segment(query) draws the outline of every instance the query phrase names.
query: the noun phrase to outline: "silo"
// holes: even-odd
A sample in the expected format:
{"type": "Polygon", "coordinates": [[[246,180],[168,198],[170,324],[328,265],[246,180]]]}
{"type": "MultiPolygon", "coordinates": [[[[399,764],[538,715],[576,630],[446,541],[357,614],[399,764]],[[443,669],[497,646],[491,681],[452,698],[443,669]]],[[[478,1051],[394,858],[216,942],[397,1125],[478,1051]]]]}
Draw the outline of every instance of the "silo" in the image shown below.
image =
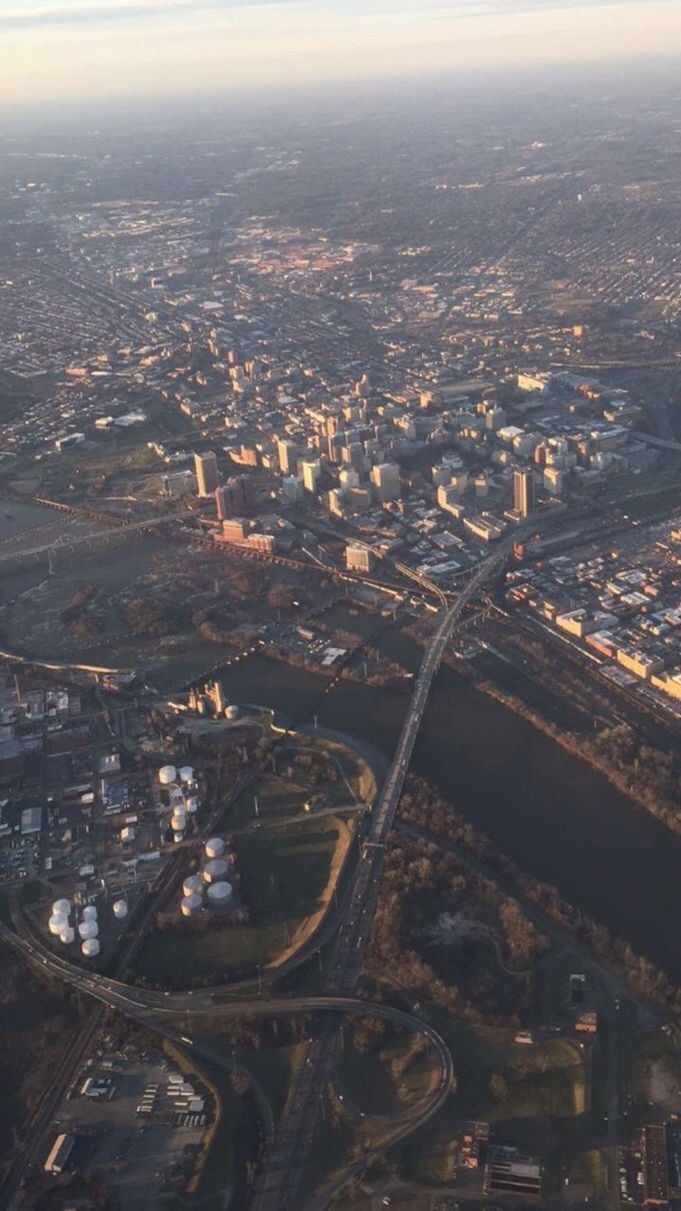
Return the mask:
{"type": "Polygon", "coordinates": [[[201,910],[203,903],[202,897],[197,894],[192,894],[183,898],[181,902],[181,912],[183,916],[188,917],[194,916],[201,910]]]}
{"type": "Polygon", "coordinates": [[[225,879],[229,870],[228,864],[223,859],[219,858],[208,861],[203,868],[203,875],[204,881],[208,884],[212,884],[225,879]]]}
{"type": "Polygon", "coordinates": [[[62,943],[69,946],[75,940],[75,932],[72,926],[66,925],[59,935],[62,943]]]}
{"type": "Polygon", "coordinates": [[[123,899],[118,899],[113,904],[112,909],[114,916],[117,920],[122,920],[126,918],[128,913],[128,909],[127,902],[123,899]]]}
{"type": "Polygon", "coordinates": [[[96,906],[92,905],[88,905],[83,908],[82,915],[83,920],[96,920],[98,915],[96,906]]]}
{"type": "Polygon", "coordinates": [[[192,767],[188,766],[180,767],[179,774],[180,780],[185,784],[194,782],[194,772],[192,767]]]}
{"type": "Polygon", "coordinates": [[[52,911],[53,915],[63,915],[68,916],[71,910],[71,904],[69,900],[65,898],[62,898],[55,901],[52,906],[52,911]]]}
{"type": "Polygon", "coordinates": [[[81,949],[83,956],[88,959],[96,957],[100,951],[100,942],[95,938],[89,938],[83,942],[81,949]]]}
{"type": "Polygon", "coordinates": [[[96,922],[92,920],[84,920],[78,926],[78,932],[81,939],[88,940],[96,938],[98,933],[98,926],[96,922]]]}
{"type": "Polygon", "coordinates": [[[215,911],[225,911],[230,908],[233,896],[233,890],[231,884],[226,881],[222,880],[211,884],[208,889],[207,898],[210,907],[215,911]]]}
{"type": "Polygon", "coordinates": [[[203,881],[199,875],[188,875],[183,882],[183,896],[188,897],[197,894],[202,894],[204,887],[203,881]]]}
{"type": "Polygon", "coordinates": [[[218,837],[213,837],[206,842],[205,849],[205,854],[208,859],[218,859],[222,857],[225,847],[224,841],[218,837]]]}
{"type": "Polygon", "coordinates": [[[53,915],[49,918],[48,925],[49,932],[54,936],[59,936],[64,928],[66,928],[68,924],[68,917],[63,913],[53,913],[53,915]]]}
{"type": "Polygon", "coordinates": [[[172,765],[166,765],[159,770],[159,782],[163,785],[170,785],[176,781],[176,768],[172,765]]]}

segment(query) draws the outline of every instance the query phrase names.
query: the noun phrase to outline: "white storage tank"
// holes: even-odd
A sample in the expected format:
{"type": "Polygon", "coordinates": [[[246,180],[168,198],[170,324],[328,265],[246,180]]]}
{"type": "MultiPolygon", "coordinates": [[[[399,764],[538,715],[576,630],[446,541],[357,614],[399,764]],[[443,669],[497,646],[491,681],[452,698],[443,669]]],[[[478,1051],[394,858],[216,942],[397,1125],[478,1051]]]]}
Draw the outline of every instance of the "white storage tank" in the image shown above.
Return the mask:
{"type": "Polygon", "coordinates": [[[194,772],[192,767],[188,766],[180,767],[179,774],[180,780],[185,784],[193,782],[194,778],[194,772]]]}
{"type": "Polygon", "coordinates": [[[195,893],[183,898],[181,902],[181,912],[183,916],[188,917],[194,916],[201,910],[203,903],[202,897],[195,893]]]}
{"type": "Polygon", "coordinates": [[[88,959],[96,957],[100,952],[100,942],[95,938],[89,938],[83,942],[81,949],[83,956],[88,959]]]}
{"type": "Polygon", "coordinates": [[[62,898],[55,901],[52,906],[52,915],[65,915],[67,918],[71,910],[71,904],[69,900],[65,898],[62,898]]]}
{"type": "Polygon", "coordinates": [[[229,870],[228,864],[223,859],[219,858],[208,861],[203,868],[203,875],[204,881],[208,884],[212,884],[225,879],[229,870]]]}
{"type": "Polygon", "coordinates": [[[203,879],[197,874],[187,876],[183,882],[183,895],[187,897],[198,894],[202,894],[204,887],[203,879]]]}
{"type": "Polygon", "coordinates": [[[96,906],[92,905],[88,905],[83,908],[82,915],[83,920],[96,920],[98,915],[96,906]]]}
{"type": "Polygon", "coordinates": [[[234,721],[238,719],[240,714],[239,707],[233,704],[227,706],[224,713],[226,719],[230,721],[234,721]]]}
{"type": "Polygon", "coordinates": [[[170,824],[173,831],[176,832],[183,831],[186,826],[186,817],[185,813],[176,811],[171,818],[170,824]]]}
{"type": "Polygon", "coordinates": [[[165,765],[159,771],[159,781],[161,785],[170,785],[176,781],[176,768],[172,765],[165,765]]]}
{"type": "Polygon", "coordinates": [[[189,796],[186,800],[186,809],[188,813],[194,814],[198,810],[199,806],[199,800],[197,796],[189,796]]]}
{"type": "Polygon", "coordinates": [[[223,880],[214,883],[209,886],[207,893],[207,899],[211,908],[217,911],[223,911],[230,907],[232,902],[233,892],[232,885],[228,882],[223,880]]]}
{"type": "Polygon", "coordinates": [[[87,940],[96,938],[98,933],[98,926],[95,920],[84,920],[78,926],[78,931],[79,935],[82,940],[87,940]]]}
{"type": "Polygon", "coordinates": [[[181,843],[184,839],[184,829],[173,831],[173,843],[177,844],[181,843]]]}
{"type": "Polygon", "coordinates": [[[48,922],[48,928],[50,933],[54,936],[59,936],[64,928],[66,928],[68,924],[68,919],[66,915],[62,913],[53,913],[48,922]]]}
{"type": "Polygon", "coordinates": [[[205,854],[208,859],[218,859],[222,857],[225,849],[225,842],[219,837],[215,837],[208,840],[205,845],[205,854]]]}
{"type": "Polygon", "coordinates": [[[72,944],[75,938],[75,932],[72,926],[68,925],[61,931],[59,936],[62,943],[66,945],[72,944]]]}
{"type": "Polygon", "coordinates": [[[113,904],[112,909],[114,917],[118,920],[122,920],[126,918],[128,913],[128,909],[127,902],[123,899],[118,899],[113,904]]]}

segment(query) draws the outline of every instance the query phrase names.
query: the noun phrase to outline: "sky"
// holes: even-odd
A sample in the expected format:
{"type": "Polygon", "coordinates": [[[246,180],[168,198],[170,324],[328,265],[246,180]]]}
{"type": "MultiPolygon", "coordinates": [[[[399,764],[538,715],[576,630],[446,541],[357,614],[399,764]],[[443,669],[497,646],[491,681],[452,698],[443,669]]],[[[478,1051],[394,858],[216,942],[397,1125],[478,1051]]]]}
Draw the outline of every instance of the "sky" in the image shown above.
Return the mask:
{"type": "Polygon", "coordinates": [[[681,54],[681,0],[0,0],[0,101],[7,105],[116,96],[163,95],[249,88],[262,92],[283,86],[445,71],[459,73],[498,67],[528,67],[534,64],[681,54]]]}

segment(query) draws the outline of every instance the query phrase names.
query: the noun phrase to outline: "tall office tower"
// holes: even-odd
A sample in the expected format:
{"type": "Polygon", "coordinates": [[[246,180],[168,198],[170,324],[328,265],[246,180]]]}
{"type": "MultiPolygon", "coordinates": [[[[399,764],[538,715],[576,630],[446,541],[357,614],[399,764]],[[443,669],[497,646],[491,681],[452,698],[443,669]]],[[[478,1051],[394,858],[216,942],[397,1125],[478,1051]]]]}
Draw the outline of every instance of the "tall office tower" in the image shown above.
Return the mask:
{"type": "Polygon", "coordinates": [[[521,518],[527,518],[534,508],[534,485],[533,474],[530,469],[515,469],[513,478],[514,500],[514,507],[521,518]]]}
{"type": "Polygon", "coordinates": [[[376,497],[382,502],[393,500],[399,497],[401,490],[400,470],[398,465],[393,463],[381,463],[371,469],[371,480],[375,490],[376,497]]]}
{"type": "Polygon", "coordinates": [[[302,463],[303,484],[306,491],[313,493],[316,491],[317,483],[321,472],[321,468],[319,460],[309,460],[302,463]]]}
{"type": "Polygon", "coordinates": [[[337,463],[341,461],[342,457],[342,451],[345,445],[345,435],[339,432],[328,437],[327,446],[327,452],[329,460],[337,463]]]}
{"type": "Polygon", "coordinates": [[[205,498],[213,495],[218,486],[218,474],[216,454],[210,451],[204,454],[195,454],[194,459],[198,488],[198,495],[205,498]]]}
{"type": "Polygon", "coordinates": [[[280,497],[283,504],[289,505],[293,505],[299,502],[303,495],[303,485],[301,480],[296,476],[286,476],[281,480],[280,497]]]}
{"type": "Polygon", "coordinates": [[[238,476],[229,478],[223,486],[217,488],[215,492],[217,515],[219,520],[241,516],[246,508],[250,485],[246,476],[238,476]]]}
{"type": "Polygon", "coordinates": [[[277,440],[277,451],[280,471],[284,474],[288,475],[295,474],[297,469],[298,453],[297,447],[292,441],[283,440],[277,440]]]}

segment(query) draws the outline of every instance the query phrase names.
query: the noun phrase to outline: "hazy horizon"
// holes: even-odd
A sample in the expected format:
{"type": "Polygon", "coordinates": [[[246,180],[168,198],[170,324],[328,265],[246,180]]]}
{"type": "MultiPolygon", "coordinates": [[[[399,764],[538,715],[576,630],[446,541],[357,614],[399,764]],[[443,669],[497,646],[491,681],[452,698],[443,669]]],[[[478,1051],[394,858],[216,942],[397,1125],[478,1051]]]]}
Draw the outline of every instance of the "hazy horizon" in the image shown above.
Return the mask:
{"type": "Polygon", "coordinates": [[[23,0],[0,0],[0,100],[6,106],[135,95],[166,96],[244,89],[266,92],[283,86],[379,79],[395,75],[471,71],[503,67],[532,69],[542,64],[613,63],[622,58],[681,55],[681,21],[677,0],[422,0],[286,0],[23,0]]]}

